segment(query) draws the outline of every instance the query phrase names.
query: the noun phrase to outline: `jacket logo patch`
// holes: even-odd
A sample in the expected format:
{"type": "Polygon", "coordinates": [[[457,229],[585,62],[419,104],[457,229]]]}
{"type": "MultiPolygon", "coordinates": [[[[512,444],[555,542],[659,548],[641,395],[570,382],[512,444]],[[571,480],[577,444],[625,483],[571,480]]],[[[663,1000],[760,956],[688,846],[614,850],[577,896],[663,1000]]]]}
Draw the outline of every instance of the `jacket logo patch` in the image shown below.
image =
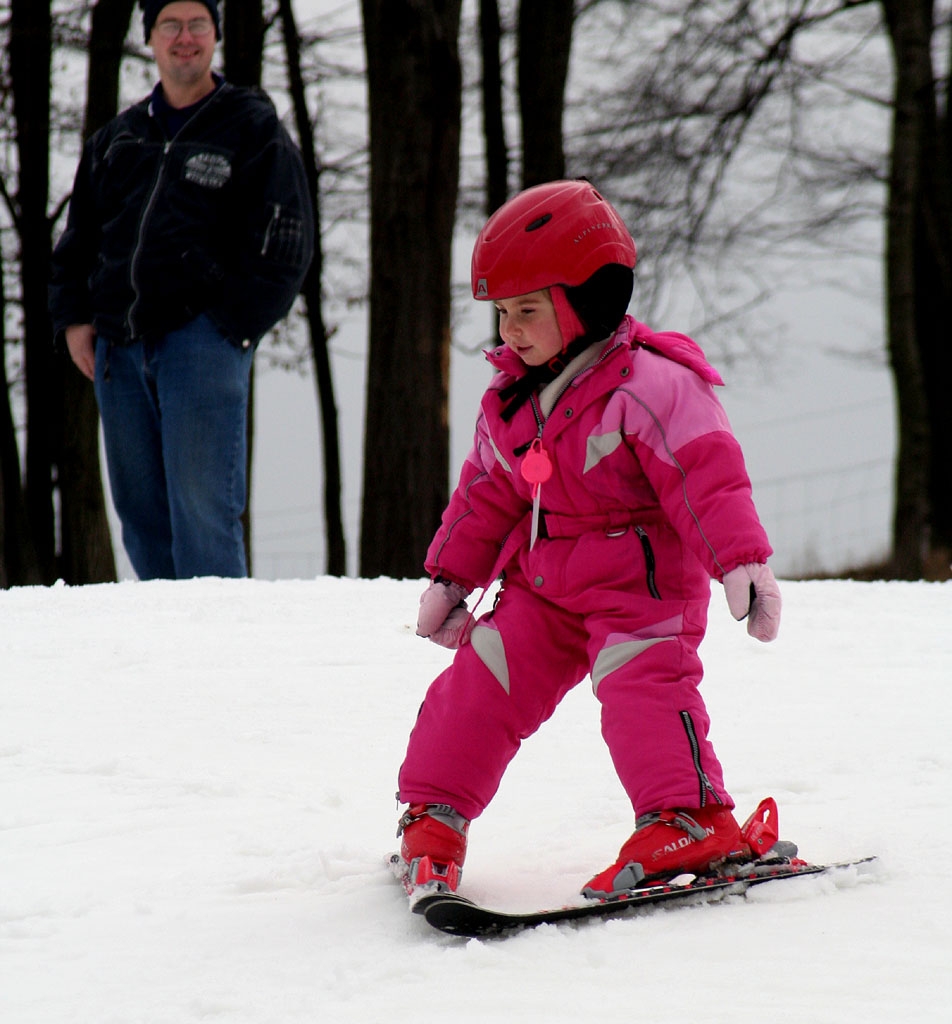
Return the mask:
{"type": "Polygon", "coordinates": [[[232,169],[229,160],[220,154],[204,152],[189,157],[185,164],[184,171],[185,179],[206,188],[218,189],[224,186],[231,177],[232,169]]]}

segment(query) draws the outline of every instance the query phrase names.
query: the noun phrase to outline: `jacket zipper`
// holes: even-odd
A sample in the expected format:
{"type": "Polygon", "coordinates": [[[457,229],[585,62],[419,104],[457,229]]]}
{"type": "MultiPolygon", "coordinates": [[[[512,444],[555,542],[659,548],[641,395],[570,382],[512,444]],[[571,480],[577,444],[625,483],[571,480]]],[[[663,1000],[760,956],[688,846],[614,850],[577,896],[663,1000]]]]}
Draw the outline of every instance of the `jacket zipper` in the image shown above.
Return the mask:
{"type": "Polygon", "coordinates": [[[592,370],[608,358],[617,348],[622,347],[620,342],[610,346],[596,359],[582,368],[577,372],[561,387],[552,404],[553,410],[563,396],[576,379],[588,371],[592,370]]]}
{"type": "MultiPolygon", "coordinates": [[[[581,369],[562,385],[552,404],[553,409],[577,378],[589,370],[593,369],[606,359],[616,348],[620,347],[620,343],[611,346],[594,361],[581,369]]],[[[537,402],[537,396],[533,395],[530,398],[530,404],[537,426],[537,432],[536,436],[513,450],[513,454],[517,456],[524,455],[536,439],[541,440],[545,422],[537,402]]]]}
{"type": "Polygon", "coordinates": [[[529,404],[536,422],[537,430],[536,435],[528,441],[513,450],[513,454],[518,457],[525,455],[536,439],[541,441],[545,420],[542,418],[541,411],[538,407],[535,396],[530,396],[529,404]]]}
{"type": "Polygon", "coordinates": [[[687,736],[696,773],[700,784],[699,807],[706,807],[710,799],[719,804],[724,803],[717,794],[709,778],[703,768],[700,755],[700,747],[693,721],[688,711],[681,711],[679,714],[687,736]]]}
{"type": "Polygon", "coordinates": [[[260,254],[262,257],[266,256],[268,248],[271,238],[272,232],[280,217],[281,211],[281,205],[277,203],[272,203],[273,212],[264,234],[264,238],[260,254]]]}
{"type": "MultiPolygon", "coordinates": [[[[142,297],[137,283],[136,268],[141,252],[145,226],[156,203],[159,193],[159,187],[164,178],[169,152],[176,139],[165,139],[162,155],[147,203],[139,220],[135,244],[130,259],[130,272],[129,277],[134,296],[126,317],[131,341],[136,337],[133,320],[136,307],[142,297]]],[[[227,88],[226,82],[215,91],[206,104],[189,120],[175,138],[180,138],[196,120],[203,116],[210,106],[214,105],[223,88],[227,88]]]]}
{"type": "Polygon", "coordinates": [[[167,162],[168,154],[172,144],[171,140],[166,140],[159,165],[148,200],[139,221],[135,244],[130,260],[130,282],[133,291],[134,297],[127,314],[127,326],[129,330],[130,340],[135,339],[134,314],[141,297],[137,279],[137,266],[141,252],[145,225],[156,203],[159,192],[159,187],[164,177],[167,162]]]}

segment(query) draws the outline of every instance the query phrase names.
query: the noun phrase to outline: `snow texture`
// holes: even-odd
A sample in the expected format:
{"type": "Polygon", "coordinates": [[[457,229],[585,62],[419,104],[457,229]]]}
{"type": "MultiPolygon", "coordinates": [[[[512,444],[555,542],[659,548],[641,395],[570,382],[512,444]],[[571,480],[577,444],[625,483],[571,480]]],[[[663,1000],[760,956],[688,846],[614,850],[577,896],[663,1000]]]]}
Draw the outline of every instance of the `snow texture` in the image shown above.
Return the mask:
{"type": "MultiPolygon", "coordinates": [[[[714,722],[713,735],[742,817],[766,794],[779,800],[781,832],[814,862],[879,854],[881,867],[871,880],[811,878],[764,886],[712,906],[650,910],[612,921],[545,927],[500,939],[468,940],[441,935],[411,913],[384,860],[395,846],[396,774],[424,689],[452,655],[413,635],[421,581],[320,579],[278,582],[201,580],[0,591],[0,1019],[6,1024],[269,1024],[478,1021],[820,1022],[947,1022],[952,998],[952,845],[950,716],[952,668],[952,584],[785,582],[782,636],[771,646],[757,644],[728,615],[720,585],[713,586],[704,691],[714,722]]],[[[600,739],[597,705],[585,681],[519,753],[490,809],[474,823],[462,891],[505,909],[562,903],[611,859],[631,829],[631,812],[600,739]]]]}

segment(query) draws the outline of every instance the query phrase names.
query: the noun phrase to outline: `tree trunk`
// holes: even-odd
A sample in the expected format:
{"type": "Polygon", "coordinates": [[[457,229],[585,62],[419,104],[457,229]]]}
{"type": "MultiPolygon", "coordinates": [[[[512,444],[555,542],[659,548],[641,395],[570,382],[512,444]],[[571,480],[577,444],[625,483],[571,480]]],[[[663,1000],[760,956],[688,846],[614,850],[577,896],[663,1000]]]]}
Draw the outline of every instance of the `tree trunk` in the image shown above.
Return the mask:
{"type": "MultiPolygon", "coordinates": [[[[264,34],[265,28],[261,0],[244,0],[239,4],[233,0],[230,8],[226,3],[223,33],[224,74],[232,84],[250,87],[261,87],[264,34]]],[[[250,498],[253,476],[255,371],[252,363],[249,385],[246,440],[246,476],[248,500],[241,516],[246,562],[249,576],[253,575],[252,528],[250,510],[250,498]]]]}
{"type": "MultiPolygon", "coordinates": [[[[107,582],[116,579],[116,569],[104,498],[99,447],[99,422],[93,386],[73,367],[68,364],[63,381],[63,428],[59,443],[59,485],[61,497],[61,525],[62,545],[60,574],[69,583],[107,582]]],[[[89,52],[84,138],[88,138],[117,114],[119,102],[119,78],[125,40],[128,33],[135,0],[99,0],[92,12],[89,52]]]]}
{"type": "MultiPolygon", "coordinates": [[[[5,357],[6,347],[5,317],[0,314],[0,588],[23,585],[36,585],[42,582],[33,548],[22,486],[19,452],[13,418],[9,400],[9,383],[7,378],[5,357]]],[[[3,264],[0,260],[0,297],[6,295],[3,264]]]]}
{"type": "Polygon", "coordinates": [[[902,578],[920,578],[929,541],[929,414],[922,358],[918,345],[916,307],[917,290],[916,275],[918,193],[922,183],[921,157],[924,150],[924,133],[929,129],[923,118],[924,93],[933,90],[933,80],[929,47],[932,21],[931,0],[882,0],[895,60],[895,88],[886,234],[887,343],[896,386],[899,436],[893,540],[894,573],[902,578]]]}
{"type": "Polygon", "coordinates": [[[505,131],[500,50],[502,34],[497,0],[480,0],[479,11],[479,29],[482,63],[482,87],[483,133],[486,150],[486,212],[489,216],[505,202],[509,195],[508,178],[508,148],[506,142],[505,131]]]}
{"type": "Polygon", "coordinates": [[[223,8],[223,50],[225,75],[232,84],[256,87],[261,85],[265,27],[261,0],[224,1],[223,8]]]}
{"type": "Polygon", "coordinates": [[[305,86],[301,66],[299,37],[292,7],[291,0],[279,0],[279,11],[282,21],[288,69],[289,87],[301,149],[314,210],[314,256],[302,289],[306,306],[312,356],[314,363],[318,403],[322,426],[324,474],[324,508],[326,543],[326,572],[334,576],[346,575],[346,548],[341,501],[342,497],[342,481],[337,410],[322,305],[323,250],[322,246],[318,159],[315,152],[314,137],[307,111],[305,86]]]}
{"type": "Polygon", "coordinates": [[[458,189],[462,74],[457,50],[461,0],[362,0],[369,100],[371,229],[370,234],[370,332],[366,414],[360,571],[365,576],[411,577],[421,575],[426,549],[448,499],[448,382],[451,294],[451,251],[458,189]]]}
{"type": "Polygon", "coordinates": [[[917,250],[917,334],[929,407],[929,425],[931,444],[929,491],[931,510],[931,545],[947,566],[952,545],[952,407],[948,397],[948,383],[952,377],[952,347],[949,343],[949,325],[952,321],[952,126],[948,105],[952,91],[947,75],[940,115],[934,87],[921,92],[921,107],[925,125],[922,141],[921,166],[921,185],[918,191],[917,250]]]}
{"type": "Polygon", "coordinates": [[[574,0],[520,0],[518,33],[519,37],[518,85],[522,135],[523,188],[564,177],[563,114],[574,18],[574,0]]]}
{"type": "Polygon", "coordinates": [[[27,419],[26,463],[26,504],[41,580],[51,584],[56,578],[55,515],[53,502],[55,445],[62,407],[62,366],[54,360],[46,296],[51,250],[51,230],[46,211],[49,182],[50,87],[51,79],[51,14],[49,0],[12,0],[10,8],[10,69],[14,116],[17,128],[16,146],[18,163],[17,226],[20,248],[20,279],[23,310],[27,419]]]}

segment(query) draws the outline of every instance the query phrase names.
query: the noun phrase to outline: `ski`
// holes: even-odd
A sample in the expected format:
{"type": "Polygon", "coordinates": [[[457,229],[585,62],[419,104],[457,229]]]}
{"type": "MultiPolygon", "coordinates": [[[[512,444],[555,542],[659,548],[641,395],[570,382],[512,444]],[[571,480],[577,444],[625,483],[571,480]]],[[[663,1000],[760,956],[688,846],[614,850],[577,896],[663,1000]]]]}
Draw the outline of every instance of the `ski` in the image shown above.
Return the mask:
{"type": "Polygon", "coordinates": [[[629,890],[625,894],[605,900],[587,900],[583,903],[526,913],[512,913],[488,908],[455,893],[435,892],[421,895],[411,908],[422,915],[430,926],[448,934],[466,937],[491,936],[552,923],[621,915],[650,906],[716,901],[726,896],[742,894],[754,885],[786,879],[851,870],[859,874],[870,873],[877,858],[872,856],[856,860],[817,865],[801,862],[744,865],[731,874],[705,876],[683,875],[667,881],[629,890]]]}

